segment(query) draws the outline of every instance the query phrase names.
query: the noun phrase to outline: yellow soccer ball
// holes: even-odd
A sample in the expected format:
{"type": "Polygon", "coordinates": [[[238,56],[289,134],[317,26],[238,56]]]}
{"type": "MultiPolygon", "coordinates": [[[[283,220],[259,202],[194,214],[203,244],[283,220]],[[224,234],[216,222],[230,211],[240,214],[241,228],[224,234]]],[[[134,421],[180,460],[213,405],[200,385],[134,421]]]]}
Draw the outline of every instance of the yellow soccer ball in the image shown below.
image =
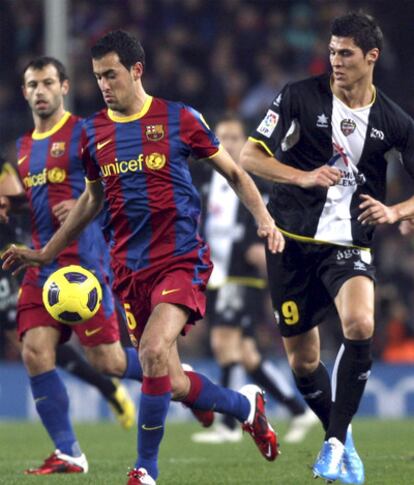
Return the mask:
{"type": "Polygon", "coordinates": [[[98,280],[94,274],[82,267],[77,265],[71,265],[59,269],[50,275],[43,287],[42,297],[44,305],[49,314],[56,320],[65,324],[74,325],[82,323],[93,317],[98,311],[102,301],[102,289],[98,280]]]}

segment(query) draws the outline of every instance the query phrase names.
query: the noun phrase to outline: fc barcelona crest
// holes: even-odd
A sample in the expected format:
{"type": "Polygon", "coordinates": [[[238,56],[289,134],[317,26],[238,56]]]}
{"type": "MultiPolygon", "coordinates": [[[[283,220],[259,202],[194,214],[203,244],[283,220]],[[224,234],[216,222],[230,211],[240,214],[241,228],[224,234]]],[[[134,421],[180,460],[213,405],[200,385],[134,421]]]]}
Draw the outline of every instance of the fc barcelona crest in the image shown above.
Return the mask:
{"type": "Polygon", "coordinates": [[[164,136],[164,128],[162,124],[158,124],[156,125],[147,125],[146,128],[146,136],[149,141],[153,141],[155,142],[161,140],[164,136]]]}
{"type": "Polygon", "coordinates": [[[342,132],[345,136],[348,136],[354,132],[356,128],[356,124],[354,120],[350,119],[343,119],[340,124],[340,128],[342,132]]]}
{"type": "Polygon", "coordinates": [[[51,147],[50,152],[51,156],[55,157],[56,158],[61,156],[65,153],[66,143],[64,142],[54,142],[51,147]]]}

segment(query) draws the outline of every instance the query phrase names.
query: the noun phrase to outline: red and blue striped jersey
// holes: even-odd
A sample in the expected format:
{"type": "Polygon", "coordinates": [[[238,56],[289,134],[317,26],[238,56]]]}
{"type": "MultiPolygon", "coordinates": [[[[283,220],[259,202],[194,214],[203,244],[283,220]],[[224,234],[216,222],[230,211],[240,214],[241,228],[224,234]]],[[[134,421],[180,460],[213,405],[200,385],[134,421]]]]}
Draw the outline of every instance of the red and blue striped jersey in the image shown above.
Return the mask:
{"type": "MultiPolygon", "coordinates": [[[[81,157],[81,137],[83,120],[67,112],[62,118],[52,129],[45,133],[28,132],[17,141],[17,158],[18,170],[22,180],[30,206],[32,241],[32,247],[37,250],[44,246],[60,226],[59,222],[52,212],[52,207],[65,200],[78,198],[84,190],[85,185],[83,165],[81,157]]],[[[93,271],[101,281],[106,281],[108,274],[108,267],[109,255],[99,222],[95,220],[81,233],[80,237],[61,252],[55,261],[48,265],[41,267],[31,267],[26,271],[24,283],[41,286],[52,272],[62,266],[73,264],[79,264],[93,271]]]]}
{"type": "Polygon", "coordinates": [[[214,156],[219,148],[218,140],[197,111],[181,103],[168,101],[148,96],[141,112],[129,117],[119,118],[110,110],[104,109],[85,121],[84,159],[88,180],[93,181],[99,178],[103,181],[108,219],[107,228],[111,237],[111,256],[115,262],[136,271],[161,261],[190,252],[201,242],[198,232],[200,209],[199,195],[192,182],[188,162],[189,157],[206,158],[214,156]]]}

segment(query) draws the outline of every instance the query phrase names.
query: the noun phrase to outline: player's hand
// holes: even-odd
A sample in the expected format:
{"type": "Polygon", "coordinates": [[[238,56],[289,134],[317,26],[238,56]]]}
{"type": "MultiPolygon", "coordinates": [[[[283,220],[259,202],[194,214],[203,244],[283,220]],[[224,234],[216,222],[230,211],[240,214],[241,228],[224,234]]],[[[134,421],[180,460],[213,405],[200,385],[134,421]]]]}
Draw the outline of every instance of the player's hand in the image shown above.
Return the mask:
{"type": "Polygon", "coordinates": [[[263,221],[259,221],[258,226],[257,232],[258,236],[262,238],[266,238],[268,243],[268,249],[273,253],[283,252],[285,245],[285,241],[283,235],[277,228],[273,220],[269,214],[263,221]]]}
{"type": "Polygon", "coordinates": [[[405,236],[410,235],[414,233],[414,219],[407,219],[409,220],[405,220],[401,221],[398,227],[401,234],[401,235],[405,236]]]}
{"type": "Polygon", "coordinates": [[[41,250],[33,250],[29,248],[25,247],[18,247],[13,244],[1,255],[3,262],[2,267],[4,270],[8,270],[14,267],[12,274],[14,276],[18,274],[25,269],[30,266],[36,266],[46,264],[49,262],[44,255],[41,250]]]}
{"type": "Polygon", "coordinates": [[[64,223],[68,216],[71,210],[75,205],[77,201],[76,199],[69,199],[61,202],[57,204],[52,207],[52,212],[56,218],[57,218],[61,225],[64,223]]]}
{"type": "Polygon", "coordinates": [[[322,166],[309,172],[303,172],[299,180],[299,184],[302,188],[306,188],[319,187],[328,188],[335,185],[340,181],[341,177],[341,173],[339,169],[326,165],[322,166]]]}
{"type": "Polygon", "coordinates": [[[363,211],[358,217],[358,221],[363,225],[393,224],[398,221],[398,217],[395,210],[391,207],[385,205],[379,201],[366,194],[361,194],[360,197],[363,201],[358,207],[363,211]]]}
{"type": "Polygon", "coordinates": [[[0,222],[3,223],[8,223],[9,221],[8,213],[10,208],[10,199],[6,196],[0,196],[0,222]]]}

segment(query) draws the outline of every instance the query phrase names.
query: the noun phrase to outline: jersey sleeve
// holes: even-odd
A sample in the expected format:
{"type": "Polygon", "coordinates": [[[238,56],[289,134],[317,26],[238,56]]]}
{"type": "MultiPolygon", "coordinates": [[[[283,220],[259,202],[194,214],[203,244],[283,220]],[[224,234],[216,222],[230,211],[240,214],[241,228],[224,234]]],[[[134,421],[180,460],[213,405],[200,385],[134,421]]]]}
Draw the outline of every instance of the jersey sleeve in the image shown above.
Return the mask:
{"type": "Polygon", "coordinates": [[[81,135],[81,146],[80,148],[82,161],[87,181],[92,182],[97,181],[100,177],[100,170],[99,166],[96,161],[95,161],[91,152],[86,131],[84,126],[81,135]]]}
{"type": "Polygon", "coordinates": [[[295,118],[294,96],[292,96],[292,86],[288,83],[275,98],[257,127],[250,135],[249,140],[255,142],[259,145],[270,155],[274,155],[292,124],[295,118]]]}
{"type": "Polygon", "coordinates": [[[192,155],[196,158],[209,158],[215,155],[219,150],[219,142],[217,138],[206,122],[202,114],[190,107],[184,106],[181,111],[180,120],[180,136],[182,140],[190,149],[192,155]]]}

